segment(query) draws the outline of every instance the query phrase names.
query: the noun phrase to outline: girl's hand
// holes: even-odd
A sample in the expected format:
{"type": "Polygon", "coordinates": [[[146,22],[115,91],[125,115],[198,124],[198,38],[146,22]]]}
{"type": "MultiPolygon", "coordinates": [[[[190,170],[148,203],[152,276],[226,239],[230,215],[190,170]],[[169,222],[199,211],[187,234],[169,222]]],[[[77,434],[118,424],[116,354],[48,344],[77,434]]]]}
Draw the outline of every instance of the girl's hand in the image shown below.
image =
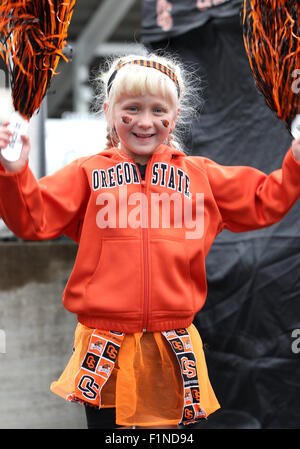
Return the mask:
{"type": "MultiPolygon", "coordinates": [[[[21,139],[23,144],[20,157],[17,161],[11,162],[6,160],[2,155],[1,150],[0,151],[0,161],[6,172],[15,172],[21,170],[24,165],[25,165],[29,155],[30,149],[30,140],[28,136],[22,134],[21,139]]],[[[0,130],[0,149],[5,149],[9,145],[12,135],[11,131],[8,128],[10,122],[5,122],[0,130]]]]}

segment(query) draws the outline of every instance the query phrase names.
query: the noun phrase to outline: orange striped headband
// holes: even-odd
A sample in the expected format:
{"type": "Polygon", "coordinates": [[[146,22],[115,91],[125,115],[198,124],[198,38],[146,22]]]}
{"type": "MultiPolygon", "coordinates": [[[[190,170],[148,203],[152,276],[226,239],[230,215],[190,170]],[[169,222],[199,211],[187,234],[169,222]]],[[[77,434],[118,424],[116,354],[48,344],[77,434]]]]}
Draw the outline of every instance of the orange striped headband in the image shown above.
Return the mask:
{"type": "Polygon", "coordinates": [[[144,67],[153,68],[168,76],[175,84],[177,89],[178,95],[179,98],[180,96],[180,89],[177,76],[176,75],[172,70],[165,66],[157,62],[149,60],[131,60],[131,61],[119,63],[116,68],[116,69],[112,74],[109,79],[107,85],[107,94],[109,94],[112,84],[119,70],[126,65],[131,64],[139,65],[144,67]]]}

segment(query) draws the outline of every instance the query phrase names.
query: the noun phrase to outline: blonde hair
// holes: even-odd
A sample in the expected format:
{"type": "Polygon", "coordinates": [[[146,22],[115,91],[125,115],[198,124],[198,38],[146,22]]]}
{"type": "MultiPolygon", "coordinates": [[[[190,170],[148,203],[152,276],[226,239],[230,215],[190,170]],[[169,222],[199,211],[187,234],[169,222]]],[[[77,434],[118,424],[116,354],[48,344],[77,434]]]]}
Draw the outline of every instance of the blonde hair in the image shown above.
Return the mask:
{"type": "Polygon", "coordinates": [[[95,78],[98,83],[96,101],[96,107],[99,111],[103,103],[107,101],[108,105],[106,116],[108,124],[107,131],[107,149],[118,145],[118,137],[112,125],[112,116],[114,105],[120,100],[123,95],[134,96],[150,94],[155,95],[160,94],[162,98],[174,106],[174,113],[179,107],[180,111],[177,121],[175,129],[169,136],[167,144],[172,147],[183,150],[184,146],[181,140],[181,136],[191,124],[192,117],[196,115],[199,105],[200,97],[198,94],[200,90],[200,83],[197,78],[191,76],[191,71],[189,71],[189,76],[182,66],[180,62],[176,61],[174,57],[161,56],[151,53],[146,56],[132,55],[128,55],[124,57],[118,58],[111,62],[108,61],[108,69],[95,78]],[[155,68],[151,68],[136,64],[128,64],[134,60],[143,60],[155,62],[164,66],[171,70],[175,76],[178,82],[178,87],[170,77],[155,68]],[[107,85],[113,73],[116,72],[112,84],[107,85]],[[125,64],[121,69],[116,68],[121,64],[125,64]]]}

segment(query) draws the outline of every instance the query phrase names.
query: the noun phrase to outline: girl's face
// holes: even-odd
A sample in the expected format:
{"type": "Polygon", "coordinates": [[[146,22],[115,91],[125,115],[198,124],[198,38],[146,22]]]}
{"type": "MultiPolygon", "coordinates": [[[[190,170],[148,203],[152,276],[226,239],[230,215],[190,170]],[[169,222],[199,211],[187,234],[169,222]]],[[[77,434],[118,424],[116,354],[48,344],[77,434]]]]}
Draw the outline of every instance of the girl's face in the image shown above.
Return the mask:
{"type": "MultiPolygon", "coordinates": [[[[121,150],[131,157],[135,162],[146,163],[149,158],[167,138],[170,132],[174,129],[178,113],[172,103],[155,95],[147,94],[133,97],[131,96],[123,96],[115,105],[113,112],[113,124],[120,141],[120,146],[121,150]]],[[[105,111],[108,105],[104,105],[105,111]]]]}

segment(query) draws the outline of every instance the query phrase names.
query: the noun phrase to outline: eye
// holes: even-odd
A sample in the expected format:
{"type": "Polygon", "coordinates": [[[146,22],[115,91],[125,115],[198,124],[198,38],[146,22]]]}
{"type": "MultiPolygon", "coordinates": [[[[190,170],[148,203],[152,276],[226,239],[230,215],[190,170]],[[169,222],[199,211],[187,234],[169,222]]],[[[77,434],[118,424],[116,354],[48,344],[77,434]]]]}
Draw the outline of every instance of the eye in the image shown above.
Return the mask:
{"type": "Polygon", "coordinates": [[[159,107],[155,107],[157,108],[154,108],[154,113],[159,114],[165,113],[166,112],[163,108],[159,107]]]}
{"type": "Polygon", "coordinates": [[[127,106],[126,109],[127,111],[132,112],[136,112],[138,111],[138,107],[136,106],[127,106]]]}

